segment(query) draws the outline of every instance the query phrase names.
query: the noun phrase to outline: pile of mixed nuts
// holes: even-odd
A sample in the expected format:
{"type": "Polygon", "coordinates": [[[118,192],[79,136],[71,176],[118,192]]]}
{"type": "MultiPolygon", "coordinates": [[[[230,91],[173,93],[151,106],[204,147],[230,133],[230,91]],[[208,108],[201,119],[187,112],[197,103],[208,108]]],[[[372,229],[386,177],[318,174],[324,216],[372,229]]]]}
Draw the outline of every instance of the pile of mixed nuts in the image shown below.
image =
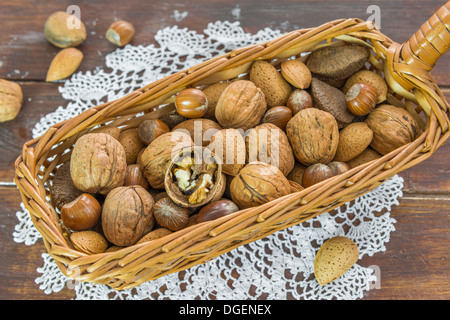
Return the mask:
{"type": "Polygon", "coordinates": [[[51,189],[53,205],[61,211],[61,219],[75,247],[89,254],[102,252],[153,240],[189,226],[225,216],[246,208],[257,206],[308,187],[379,157],[415,139],[421,131],[413,116],[403,108],[387,103],[388,87],[382,76],[366,67],[370,52],[362,46],[344,44],[323,47],[298,58],[286,59],[282,61],[254,61],[248,74],[231,80],[182,90],[172,100],[176,110],[157,119],[144,118],[136,127],[124,130],[108,126],[101,126],[80,137],[75,144],[69,162],[57,168],[51,189]]]}

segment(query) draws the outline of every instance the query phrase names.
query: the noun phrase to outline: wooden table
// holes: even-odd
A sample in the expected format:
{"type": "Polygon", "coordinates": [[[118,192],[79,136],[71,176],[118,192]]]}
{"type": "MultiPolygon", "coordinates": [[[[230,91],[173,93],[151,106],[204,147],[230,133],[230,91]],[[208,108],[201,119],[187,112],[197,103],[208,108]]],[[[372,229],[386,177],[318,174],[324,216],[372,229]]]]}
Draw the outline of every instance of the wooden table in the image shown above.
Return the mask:
{"type": "MultiPolygon", "coordinates": [[[[52,12],[59,10],[65,11],[69,3],[64,1],[3,0],[0,5],[0,77],[20,83],[24,92],[24,105],[16,120],[0,124],[0,176],[1,220],[0,249],[2,260],[0,267],[0,299],[69,299],[75,296],[73,290],[65,289],[56,294],[46,295],[34,281],[40,275],[35,270],[43,264],[41,254],[45,251],[42,241],[32,246],[14,243],[12,234],[17,223],[16,212],[21,210],[19,191],[11,184],[14,173],[13,163],[20,153],[24,143],[32,138],[31,130],[40,118],[67,103],[58,92],[58,84],[45,83],[46,72],[50,62],[58,50],[46,41],[43,32],[43,26],[46,19],[52,12]]],[[[399,205],[392,209],[392,215],[397,221],[386,251],[371,257],[364,257],[359,263],[364,266],[376,265],[380,271],[380,288],[368,291],[363,299],[450,299],[450,164],[450,146],[448,142],[428,160],[400,174],[405,180],[404,193],[399,205]]],[[[239,21],[246,32],[254,33],[265,27],[286,31],[306,27],[313,27],[334,19],[356,17],[368,19],[371,13],[367,13],[368,2],[356,1],[270,1],[262,0],[240,1],[233,0],[219,1],[196,0],[184,3],[176,0],[156,1],[72,1],[81,8],[81,17],[88,29],[88,38],[80,47],[85,57],[79,71],[94,70],[97,66],[104,67],[104,56],[117,48],[105,40],[104,34],[107,28],[116,18],[133,22],[137,32],[131,44],[153,44],[155,33],[163,27],[176,25],[200,32],[210,23],[218,20],[239,21]],[[180,22],[175,19],[176,9],[179,13],[188,12],[180,22]]],[[[407,40],[444,2],[440,1],[383,1],[374,2],[381,10],[381,31],[399,43],[407,40]]],[[[450,101],[450,54],[441,58],[432,73],[450,101]]]]}

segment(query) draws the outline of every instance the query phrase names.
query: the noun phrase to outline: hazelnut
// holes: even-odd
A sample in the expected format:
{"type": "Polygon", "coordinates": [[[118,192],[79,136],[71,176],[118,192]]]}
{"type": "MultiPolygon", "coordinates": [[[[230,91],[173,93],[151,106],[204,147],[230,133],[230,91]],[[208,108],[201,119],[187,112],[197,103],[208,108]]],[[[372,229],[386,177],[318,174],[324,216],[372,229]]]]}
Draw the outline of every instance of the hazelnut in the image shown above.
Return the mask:
{"type": "Polygon", "coordinates": [[[112,43],[120,47],[124,46],[130,42],[134,35],[135,30],[132,24],[126,21],[122,20],[114,21],[107,30],[105,35],[107,40],[112,43]]]}
{"type": "Polygon", "coordinates": [[[355,115],[360,116],[364,116],[368,114],[375,108],[378,98],[377,92],[375,88],[368,84],[362,83],[358,83],[351,86],[346,95],[347,107],[349,111],[355,115]]]}
{"type": "Polygon", "coordinates": [[[179,92],[176,97],[175,104],[177,111],[181,116],[192,119],[196,118],[200,118],[205,115],[208,110],[208,101],[206,96],[201,90],[193,88],[189,88],[179,92]]]}
{"type": "Polygon", "coordinates": [[[344,162],[338,161],[333,161],[328,164],[328,165],[332,170],[334,174],[335,175],[339,175],[349,170],[351,170],[350,169],[349,165],[344,162]]]}
{"type": "Polygon", "coordinates": [[[334,176],[334,173],[332,169],[327,165],[319,163],[311,165],[305,170],[305,171],[303,175],[302,184],[303,188],[307,188],[317,183],[332,177],[334,176]]]}
{"type": "Polygon", "coordinates": [[[102,208],[100,204],[94,197],[89,194],[82,194],[74,200],[62,206],[61,211],[61,219],[65,226],[72,230],[76,231],[80,231],[89,229],[95,226],[99,220],[101,215],[102,208]]]}
{"type": "Polygon", "coordinates": [[[138,135],[142,142],[146,145],[148,145],[154,140],[164,133],[170,132],[170,129],[167,124],[166,124],[162,121],[158,119],[147,119],[149,120],[144,120],[138,127],[138,135]]]}
{"type": "Polygon", "coordinates": [[[365,83],[370,85],[375,88],[376,88],[377,92],[377,98],[378,96],[377,104],[381,103],[386,100],[387,95],[388,91],[388,86],[386,82],[383,77],[376,73],[372,71],[368,70],[361,70],[356,73],[349,78],[346,82],[343,88],[343,93],[347,93],[350,87],[357,83],[365,83]]]}
{"type": "Polygon", "coordinates": [[[150,193],[140,186],[125,186],[115,188],[109,192],[104,202],[101,219],[102,223],[102,228],[106,238],[115,245],[120,246],[129,246],[134,244],[146,234],[151,231],[154,225],[154,218],[153,214],[154,200],[150,193]]]}
{"type": "Polygon", "coordinates": [[[290,95],[287,102],[286,106],[291,109],[292,113],[292,116],[294,116],[300,111],[307,108],[311,108],[313,107],[313,103],[311,95],[305,90],[301,89],[295,89],[290,95]]]}
{"type": "Polygon", "coordinates": [[[147,180],[143,174],[141,166],[138,164],[131,164],[133,165],[128,165],[126,171],[123,185],[126,186],[138,185],[146,189],[150,186],[147,180]]]}
{"type": "Polygon", "coordinates": [[[201,208],[197,215],[197,219],[196,222],[199,223],[206,221],[213,220],[219,218],[237,211],[239,211],[239,207],[235,203],[230,200],[226,199],[222,199],[211,203],[201,208]]]}
{"type": "Polygon", "coordinates": [[[71,177],[76,188],[87,193],[97,193],[106,194],[111,190],[123,184],[127,164],[125,151],[122,145],[110,135],[103,133],[89,133],[80,137],[75,144],[71,155],[70,166],[71,177]]]}
{"type": "Polygon", "coordinates": [[[171,231],[176,231],[181,229],[187,226],[189,218],[189,209],[181,207],[174,203],[168,196],[157,201],[155,205],[153,214],[157,222],[161,227],[169,229],[171,231]]]}
{"type": "Polygon", "coordinates": [[[292,117],[292,111],[290,108],[283,106],[277,106],[279,107],[274,107],[269,109],[265,114],[262,120],[262,123],[271,123],[275,125],[281,129],[281,130],[285,130],[287,124],[292,117]]]}
{"type": "Polygon", "coordinates": [[[22,88],[16,83],[2,79],[0,79],[0,122],[3,122],[15,119],[22,107],[23,99],[23,95],[22,88]]]}

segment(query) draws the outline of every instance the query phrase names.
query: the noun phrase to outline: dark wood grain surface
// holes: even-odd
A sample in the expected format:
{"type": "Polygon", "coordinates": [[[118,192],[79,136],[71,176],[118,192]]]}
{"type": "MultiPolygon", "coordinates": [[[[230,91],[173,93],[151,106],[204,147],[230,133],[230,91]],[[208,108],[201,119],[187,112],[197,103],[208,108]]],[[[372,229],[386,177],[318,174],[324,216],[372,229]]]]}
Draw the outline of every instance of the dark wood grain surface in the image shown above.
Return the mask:
{"type": "MultiPolygon", "coordinates": [[[[0,299],[70,299],[75,297],[74,291],[66,288],[61,291],[47,296],[34,281],[39,275],[36,269],[44,264],[41,255],[45,250],[42,241],[32,246],[15,243],[12,234],[17,223],[16,212],[21,210],[19,191],[11,184],[14,173],[13,163],[21,151],[23,144],[32,138],[31,130],[41,117],[67,104],[58,91],[59,84],[45,83],[44,79],[51,60],[59,50],[47,42],[43,33],[43,23],[52,12],[66,9],[68,5],[75,4],[81,8],[81,17],[87,26],[88,38],[79,48],[84,52],[84,59],[78,71],[94,70],[97,66],[104,67],[104,56],[117,49],[105,39],[104,34],[108,26],[116,19],[124,19],[132,22],[137,30],[132,45],[148,45],[153,43],[156,32],[164,27],[176,25],[201,32],[209,22],[220,20],[239,21],[245,31],[253,33],[265,27],[286,31],[306,27],[313,27],[331,20],[352,17],[368,19],[367,6],[373,3],[381,8],[381,31],[397,42],[406,41],[445,1],[287,1],[233,1],[215,1],[197,0],[188,2],[169,0],[163,1],[60,1],[2,0],[0,4],[0,78],[16,81],[22,86],[24,93],[24,105],[16,120],[0,124],[0,227],[0,252],[2,259],[0,266],[0,299]],[[176,21],[174,11],[187,12],[187,16],[180,21],[176,21]]],[[[397,222],[385,251],[358,261],[363,266],[377,266],[380,271],[379,287],[366,292],[364,299],[450,299],[450,147],[448,142],[428,160],[401,173],[405,184],[400,204],[392,209],[391,215],[397,222]]],[[[432,73],[450,101],[450,53],[440,59],[432,73]]]]}

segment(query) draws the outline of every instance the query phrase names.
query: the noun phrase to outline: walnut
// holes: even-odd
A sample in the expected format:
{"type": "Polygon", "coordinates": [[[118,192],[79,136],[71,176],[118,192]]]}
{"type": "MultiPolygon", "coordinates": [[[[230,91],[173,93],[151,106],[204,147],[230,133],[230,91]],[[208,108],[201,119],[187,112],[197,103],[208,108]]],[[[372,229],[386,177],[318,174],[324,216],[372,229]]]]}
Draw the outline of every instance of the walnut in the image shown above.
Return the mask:
{"type": "Polygon", "coordinates": [[[289,141],[285,132],[275,125],[270,123],[264,123],[250,130],[245,139],[246,143],[246,148],[249,162],[258,161],[265,162],[277,167],[286,176],[290,173],[294,166],[295,162],[295,158],[289,141]]]}
{"type": "Polygon", "coordinates": [[[368,115],[366,122],[371,130],[373,131],[373,138],[370,145],[374,150],[383,155],[384,155],[402,146],[415,140],[415,139],[419,134],[419,127],[414,118],[404,109],[390,105],[385,104],[378,107],[368,115]]]}
{"type": "Polygon", "coordinates": [[[230,186],[232,199],[239,207],[241,209],[257,206],[268,202],[291,193],[291,186],[288,180],[280,170],[274,166],[263,162],[252,162],[245,166],[233,179],[230,186]]]}
{"type": "Polygon", "coordinates": [[[149,182],[152,188],[157,189],[164,189],[164,179],[166,171],[172,160],[172,156],[178,154],[178,151],[186,147],[190,147],[193,144],[190,136],[181,132],[168,132],[158,137],[148,145],[140,157],[140,163],[142,167],[144,175],[149,182]]]}
{"type": "Polygon", "coordinates": [[[196,147],[178,152],[178,156],[174,157],[166,172],[164,185],[167,193],[172,200],[178,205],[185,208],[196,208],[221,198],[225,192],[226,182],[225,176],[222,172],[222,164],[212,154],[208,148],[196,147]]]}
{"type": "Polygon", "coordinates": [[[200,146],[206,147],[210,142],[213,135],[222,128],[218,123],[212,120],[201,118],[194,119],[189,119],[175,126],[171,131],[179,131],[184,133],[189,134],[195,145],[200,146]]]}
{"type": "Polygon", "coordinates": [[[107,194],[110,190],[123,184],[127,165],[126,160],[126,155],[123,147],[118,140],[107,134],[103,133],[90,133],[80,137],[75,144],[71,155],[70,166],[71,178],[76,188],[87,193],[96,193],[107,194]]]}
{"type": "Polygon", "coordinates": [[[226,174],[233,176],[235,176],[246,163],[246,150],[245,141],[241,131],[237,129],[230,128],[228,129],[223,129],[214,134],[208,147],[215,155],[217,157],[222,160],[222,171],[226,174]]]}
{"type": "Polygon", "coordinates": [[[332,161],[336,152],[339,140],[339,136],[338,125],[335,119],[330,113],[314,108],[308,108],[298,112],[288,123],[286,129],[288,138],[291,144],[295,156],[298,161],[307,166],[317,163],[321,163],[326,164],[332,161]]]}
{"type": "Polygon", "coordinates": [[[266,111],[267,106],[264,94],[254,83],[248,80],[238,80],[228,85],[221,95],[216,106],[215,116],[220,125],[225,128],[231,128],[247,130],[259,124],[266,111]]]}
{"type": "Polygon", "coordinates": [[[152,212],[154,204],[154,200],[150,193],[140,186],[127,186],[116,188],[109,192],[104,202],[101,219],[102,221],[102,227],[105,237],[113,244],[119,246],[129,246],[134,244],[146,234],[152,230],[155,220],[152,212]]]}

